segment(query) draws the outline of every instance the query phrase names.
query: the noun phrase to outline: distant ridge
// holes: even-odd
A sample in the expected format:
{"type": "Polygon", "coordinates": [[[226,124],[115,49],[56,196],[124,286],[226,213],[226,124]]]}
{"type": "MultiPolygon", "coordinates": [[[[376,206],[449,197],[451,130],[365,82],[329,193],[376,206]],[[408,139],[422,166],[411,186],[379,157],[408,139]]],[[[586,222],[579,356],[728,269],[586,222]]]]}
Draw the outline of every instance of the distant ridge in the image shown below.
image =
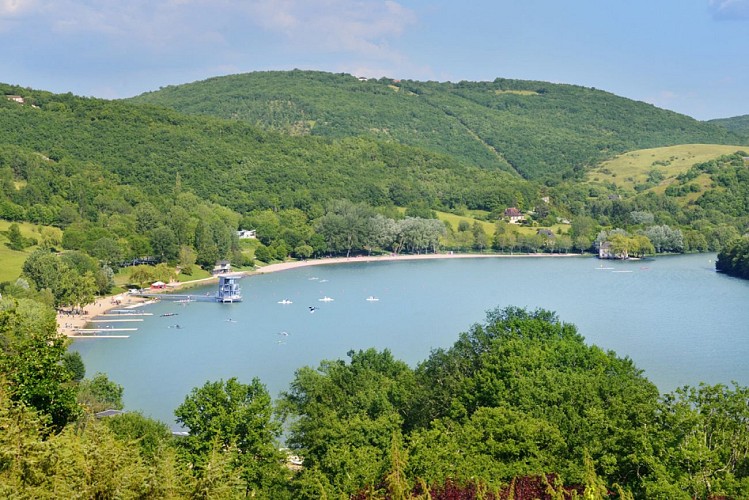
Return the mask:
{"type": "Polygon", "coordinates": [[[749,115],[744,115],[728,118],[710,120],[708,123],[714,124],[723,127],[736,134],[749,138],[749,115]]]}
{"type": "Polygon", "coordinates": [[[620,153],[637,149],[692,143],[736,144],[748,142],[725,128],[596,89],[547,82],[498,79],[491,82],[440,83],[390,79],[364,80],[351,75],[295,70],[291,71],[259,72],[219,77],[189,84],[167,87],[132,98],[133,102],[155,104],[190,114],[208,115],[244,121],[293,135],[315,135],[331,137],[363,136],[410,145],[449,155],[463,162],[490,169],[501,169],[530,179],[557,178],[580,174],[585,167],[620,153]]]}

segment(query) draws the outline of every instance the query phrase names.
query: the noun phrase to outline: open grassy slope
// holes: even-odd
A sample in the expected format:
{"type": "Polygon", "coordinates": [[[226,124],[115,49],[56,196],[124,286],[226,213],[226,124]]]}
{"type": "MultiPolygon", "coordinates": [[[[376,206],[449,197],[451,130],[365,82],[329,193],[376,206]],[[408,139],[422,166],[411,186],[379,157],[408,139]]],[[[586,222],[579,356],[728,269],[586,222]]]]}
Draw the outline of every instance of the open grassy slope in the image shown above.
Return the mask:
{"type": "Polygon", "coordinates": [[[440,83],[385,79],[361,81],[350,75],[295,70],[284,72],[261,72],[221,77],[179,86],[171,86],[133,98],[131,102],[157,104],[191,114],[209,115],[243,121],[292,134],[310,134],[330,137],[363,136],[415,146],[446,154],[469,164],[509,171],[530,179],[567,176],[599,161],[630,150],[687,143],[745,143],[725,128],[595,89],[544,82],[497,79],[491,82],[440,83]]]}
{"type": "Polygon", "coordinates": [[[699,144],[685,144],[675,146],[638,150],[629,152],[603,162],[591,170],[587,176],[587,181],[596,184],[613,184],[624,190],[634,190],[636,186],[648,183],[649,177],[656,181],[649,189],[661,194],[668,185],[672,183],[678,175],[687,171],[696,163],[705,162],[723,155],[734,153],[739,150],[746,150],[747,146],[733,145],[699,144]]]}
{"type": "MultiPolygon", "coordinates": [[[[12,222],[6,221],[0,219],[0,282],[7,281],[13,281],[20,277],[23,264],[26,259],[37,247],[33,246],[27,248],[22,251],[11,250],[7,245],[8,240],[4,233],[10,226],[12,222]]],[[[16,222],[22,235],[26,238],[40,239],[40,231],[43,226],[22,222],[16,222]]]]}

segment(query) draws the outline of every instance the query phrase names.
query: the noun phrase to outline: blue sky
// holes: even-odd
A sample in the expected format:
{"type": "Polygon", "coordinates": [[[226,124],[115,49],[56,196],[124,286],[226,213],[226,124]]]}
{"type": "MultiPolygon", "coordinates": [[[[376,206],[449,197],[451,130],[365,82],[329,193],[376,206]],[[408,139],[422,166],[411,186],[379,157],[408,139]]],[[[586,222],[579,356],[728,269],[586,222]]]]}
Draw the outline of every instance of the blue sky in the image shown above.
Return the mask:
{"type": "Polygon", "coordinates": [[[365,76],[438,81],[491,80],[497,77],[540,80],[593,87],[683,113],[701,120],[749,114],[749,0],[386,0],[0,0],[0,81],[32,88],[107,98],[127,97],[168,85],[185,83],[221,75],[263,70],[312,69],[365,76]]]}

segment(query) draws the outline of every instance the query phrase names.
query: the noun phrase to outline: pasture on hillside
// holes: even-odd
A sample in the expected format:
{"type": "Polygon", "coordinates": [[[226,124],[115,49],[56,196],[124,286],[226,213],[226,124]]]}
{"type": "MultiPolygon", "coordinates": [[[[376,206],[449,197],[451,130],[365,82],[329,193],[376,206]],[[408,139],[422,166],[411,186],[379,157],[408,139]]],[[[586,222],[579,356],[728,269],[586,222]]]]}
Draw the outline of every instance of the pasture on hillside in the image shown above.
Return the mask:
{"type": "MultiPolygon", "coordinates": [[[[23,264],[26,259],[37,247],[35,244],[20,251],[11,250],[7,244],[9,241],[5,234],[13,222],[12,221],[0,220],[0,282],[7,281],[15,281],[21,274],[23,264]]],[[[19,227],[21,235],[25,238],[32,238],[38,241],[41,241],[41,230],[47,227],[25,222],[15,222],[19,227]]],[[[59,232],[59,229],[49,227],[47,230],[52,231],[59,232]]]]}
{"type": "Polygon", "coordinates": [[[680,145],[632,151],[603,162],[591,170],[587,176],[587,182],[595,184],[615,184],[618,188],[628,191],[634,191],[638,185],[645,186],[660,194],[678,175],[687,171],[695,164],[705,162],[726,154],[731,154],[747,148],[740,146],[705,144],[685,144],[680,145]]]}

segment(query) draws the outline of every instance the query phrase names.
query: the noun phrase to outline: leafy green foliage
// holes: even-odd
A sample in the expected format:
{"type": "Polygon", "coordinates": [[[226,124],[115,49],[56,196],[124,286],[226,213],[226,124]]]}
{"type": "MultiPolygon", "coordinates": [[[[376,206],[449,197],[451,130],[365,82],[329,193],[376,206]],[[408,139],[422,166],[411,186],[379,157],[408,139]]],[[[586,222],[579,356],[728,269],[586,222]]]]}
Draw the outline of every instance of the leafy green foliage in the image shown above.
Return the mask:
{"type": "Polygon", "coordinates": [[[749,237],[745,236],[735,240],[718,253],[718,257],[716,263],[716,269],[727,274],[744,278],[749,280],[749,237]]]}
{"type": "Polygon", "coordinates": [[[4,384],[0,384],[0,483],[0,496],[4,498],[178,498],[186,489],[184,475],[175,467],[174,450],[167,447],[162,448],[147,459],[138,447],[114,434],[104,424],[93,419],[80,426],[69,425],[58,434],[44,436],[44,421],[25,406],[12,404],[4,384]]]}
{"type": "Polygon", "coordinates": [[[226,466],[241,477],[247,495],[254,496],[259,491],[268,491],[283,481],[284,475],[281,466],[281,457],[277,449],[276,440],[280,434],[280,426],[272,417],[271,399],[264,386],[256,378],[249,384],[240,383],[234,377],[226,381],[208,382],[200,388],[195,388],[175,412],[179,423],[189,428],[189,435],[179,440],[178,444],[183,453],[184,460],[194,467],[199,480],[206,480],[215,461],[224,460],[216,454],[225,454],[226,466]]]}
{"type": "Polygon", "coordinates": [[[732,390],[722,385],[709,386],[702,384],[697,388],[685,387],[665,396],[659,419],[660,438],[656,443],[656,455],[659,460],[652,479],[647,481],[646,488],[649,497],[696,498],[710,498],[726,494],[733,498],[745,498],[749,493],[749,431],[745,424],[749,415],[749,390],[735,385],[732,390]]]}
{"type": "Polygon", "coordinates": [[[77,352],[67,352],[64,356],[62,362],[66,369],[69,371],[71,379],[76,382],[80,382],[85,376],[85,366],[80,353],[76,351],[77,352]]]}
{"type": "Polygon", "coordinates": [[[90,411],[95,413],[109,409],[121,410],[123,408],[122,397],[124,391],[123,387],[108,379],[106,374],[98,373],[91,379],[84,379],[80,381],[78,388],[78,402],[87,407],[90,411]]]}
{"type": "Polygon", "coordinates": [[[399,435],[414,387],[413,372],[405,363],[395,360],[389,351],[378,352],[370,349],[365,351],[349,351],[350,363],[339,361],[323,362],[317,370],[306,367],[298,370],[290,389],[283,397],[282,410],[291,420],[288,444],[305,450],[305,465],[322,472],[335,490],[352,494],[363,486],[376,484],[388,470],[392,441],[399,435]]]}
{"type": "Polygon", "coordinates": [[[356,492],[356,497],[399,497],[429,490],[437,495],[482,490],[489,499],[523,491],[535,499],[541,490],[550,498],[568,498],[575,493],[561,489],[561,484],[577,485],[573,490],[587,498],[607,498],[609,490],[616,489],[621,497],[706,498],[724,495],[731,499],[745,497],[749,476],[745,463],[749,438],[746,432],[747,390],[739,387],[729,390],[722,386],[686,388],[660,399],[656,389],[629,360],[586,344],[573,325],[562,323],[553,313],[542,310],[530,311],[513,307],[488,311],[485,323],[472,326],[449,350],[437,350],[414,370],[393,359],[389,351],[349,351],[350,362],[325,360],[317,369],[300,368],[290,389],[282,398],[281,409],[290,420],[290,445],[305,455],[305,468],[295,481],[300,498],[356,492]]]}
{"type": "Polygon", "coordinates": [[[57,327],[54,310],[50,307],[29,299],[1,299],[0,304],[0,374],[9,387],[8,394],[12,399],[38,411],[51,425],[53,429],[58,431],[78,416],[79,410],[75,398],[75,389],[70,385],[71,376],[70,371],[61,363],[65,353],[65,339],[57,334],[57,327]]]}
{"type": "Polygon", "coordinates": [[[79,252],[70,252],[60,255],[41,250],[37,250],[26,259],[23,266],[23,274],[33,282],[38,290],[49,290],[54,298],[55,306],[80,306],[91,303],[96,293],[107,293],[113,285],[111,269],[100,267],[95,260],[88,256],[79,252]]]}
{"type": "Polygon", "coordinates": [[[259,72],[221,77],[179,86],[171,86],[133,98],[137,102],[167,106],[185,113],[207,115],[239,120],[295,135],[310,134],[336,138],[358,136],[394,141],[450,155],[468,164],[520,173],[525,178],[570,175],[575,169],[628,150],[682,143],[742,143],[742,139],[723,128],[594,89],[543,82],[497,79],[491,82],[442,83],[384,79],[362,82],[350,75],[295,70],[284,72],[259,72]]]}
{"type": "Polygon", "coordinates": [[[730,118],[709,120],[709,123],[724,127],[730,131],[745,137],[749,137],[749,115],[743,115],[730,118]]]}

